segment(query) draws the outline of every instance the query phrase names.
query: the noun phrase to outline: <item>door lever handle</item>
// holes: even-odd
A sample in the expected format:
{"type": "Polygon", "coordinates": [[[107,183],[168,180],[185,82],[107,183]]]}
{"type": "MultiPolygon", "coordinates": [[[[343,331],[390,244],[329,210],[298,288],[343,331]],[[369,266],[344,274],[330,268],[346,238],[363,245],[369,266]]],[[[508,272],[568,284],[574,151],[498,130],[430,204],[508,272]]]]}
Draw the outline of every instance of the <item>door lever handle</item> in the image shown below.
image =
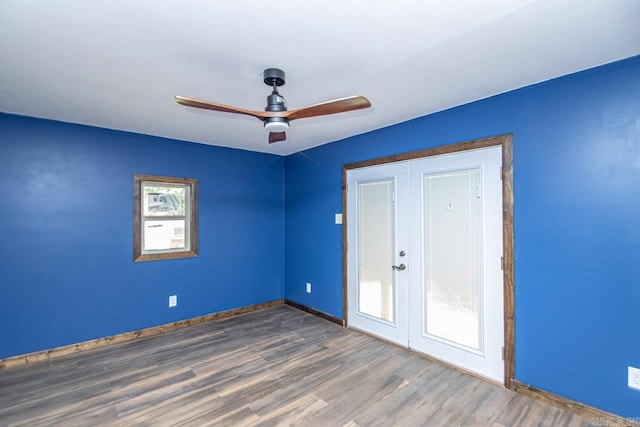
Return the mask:
{"type": "Polygon", "coordinates": [[[392,269],[395,270],[401,271],[406,269],[406,268],[405,264],[400,264],[399,266],[394,265],[393,264],[392,269]]]}

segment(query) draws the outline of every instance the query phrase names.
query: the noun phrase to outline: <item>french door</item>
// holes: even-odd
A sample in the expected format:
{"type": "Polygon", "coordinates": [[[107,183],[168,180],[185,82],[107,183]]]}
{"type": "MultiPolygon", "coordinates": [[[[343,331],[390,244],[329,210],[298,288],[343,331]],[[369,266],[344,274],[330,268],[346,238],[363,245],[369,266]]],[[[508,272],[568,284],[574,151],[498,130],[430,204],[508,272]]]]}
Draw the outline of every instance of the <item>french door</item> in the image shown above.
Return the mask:
{"type": "Polygon", "coordinates": [[[407,245],[408,223],[404,217],[408,188],[407,163],[393,163],[385,165],[348,171],[347,204],[347,222],[355,226],[348,226],[348,280],[349,326],[361,329],[403,346],[408,343],[409,331],[408,327],[409,279],[406,269],[408,244],[407,245]],[[400,255],[401,250],[405,252],[405,256],[400,255]]]}
{"type": "Polygon", "coordinates": [[[347,174],[348,268],[348,318],[350,327],[362,330],[500,382],[504,376],[502,349],[504,341],[503,318],[503,293],[501,263],[502,249],[502,220],[501,147],[497,146],[351,170],[347,174]]]}

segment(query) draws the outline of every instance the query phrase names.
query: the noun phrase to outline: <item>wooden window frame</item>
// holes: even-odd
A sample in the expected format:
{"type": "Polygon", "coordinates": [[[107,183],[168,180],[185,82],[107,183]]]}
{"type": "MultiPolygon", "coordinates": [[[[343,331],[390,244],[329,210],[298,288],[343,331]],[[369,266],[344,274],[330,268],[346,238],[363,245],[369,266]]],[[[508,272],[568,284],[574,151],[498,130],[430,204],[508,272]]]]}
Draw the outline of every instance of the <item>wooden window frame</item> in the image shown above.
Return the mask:
{"type": "Polygon", "coordinates": [[[133,262],[139,262],[198,257],[198,184],[197,179],[189,178],[174,177],[134,174],[133,187],[133,262]],[[188,229],[188,248],[175,250],[164,250],[155,252],[143,251],[142,243],[143,233],[142,227],[144,222],[142,217],[143,213],[143,193],[142,189],[144,183],[170,184],[175,185],[186,186],[189,199],[189,207],[186,218],[189,224],[188,229]]]}

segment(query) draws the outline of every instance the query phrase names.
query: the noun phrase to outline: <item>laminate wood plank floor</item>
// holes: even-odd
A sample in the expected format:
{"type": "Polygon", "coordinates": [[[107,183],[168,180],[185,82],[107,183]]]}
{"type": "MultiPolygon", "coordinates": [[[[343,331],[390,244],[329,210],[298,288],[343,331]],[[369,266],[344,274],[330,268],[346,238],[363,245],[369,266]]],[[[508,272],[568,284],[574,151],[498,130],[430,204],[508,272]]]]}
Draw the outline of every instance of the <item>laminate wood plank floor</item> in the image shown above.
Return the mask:
{"type": "Polygon", "coordinates": [[[279,306],[194,326],[150,337],[40,362],[0,370],[0,426],[218,426],[289,425],[312,426],[573,426],[589,426],[589,421],[570,412],[513,392],[380,341],[288,306],[279,306]]]}

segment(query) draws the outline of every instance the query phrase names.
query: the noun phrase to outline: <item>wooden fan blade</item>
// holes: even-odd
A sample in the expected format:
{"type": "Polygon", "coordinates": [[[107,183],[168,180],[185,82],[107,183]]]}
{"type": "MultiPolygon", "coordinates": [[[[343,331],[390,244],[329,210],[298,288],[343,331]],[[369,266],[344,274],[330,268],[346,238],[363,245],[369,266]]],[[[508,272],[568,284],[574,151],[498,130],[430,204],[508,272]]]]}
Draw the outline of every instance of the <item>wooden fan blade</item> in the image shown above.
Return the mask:
{"type": "Polygon", "coordinates": [[[269,135],[269,144],[273,143],[286,140],[286,133],[284,132],[270,132],[269,135]]]}
{"type": "Polygon", "coordinates": [[[350,97],[342,98],[288,111],[285,117],[291,120],[326,115],[356,110],[370,107],[371,105],[370,101],[365,96],[352,96],[350,97]]]}
{"type": "Polygon", "coordinates": [[[217,111],[231,113],[243,114],[255,117],[261,120],[269,117],[273,117],[273,113],[270,112],[250,110],[218,103],[175,95],[175,99],[178,103],[186,106],[217,111]]]}

